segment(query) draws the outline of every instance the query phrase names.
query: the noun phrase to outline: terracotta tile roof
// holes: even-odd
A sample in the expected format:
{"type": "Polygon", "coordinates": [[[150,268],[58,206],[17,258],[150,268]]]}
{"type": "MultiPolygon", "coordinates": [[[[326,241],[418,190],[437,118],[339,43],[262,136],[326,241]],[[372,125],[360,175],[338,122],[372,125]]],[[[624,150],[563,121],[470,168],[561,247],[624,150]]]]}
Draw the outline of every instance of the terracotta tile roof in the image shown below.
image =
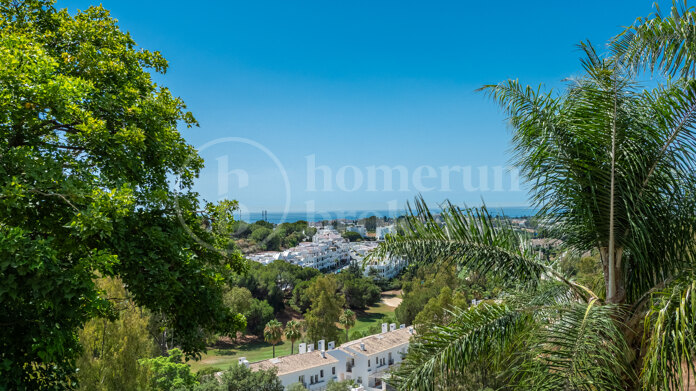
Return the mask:
{"type": "Polygon", "coordinates": [[[385,333],[372,335],[340,345],[340,348],[352,352],[360,353],[366,355],[372,355],[395,347],[400,345],[409,343],[409,341],[413,334],[410,333],[408,327],[402,329],[398,329],[385,333]],[[361,343],[365,344],[365,351],[361,350],[361,343]]]}
{"type": "Polygon", "coordinates": [[[338,363],[338,360],[327,353],[322,357],[321,352],[316,350],[311,352],[302,354],[298,354],[260,361],[250,364],[250,369],[254,370],[276,368],[278,370],[277,374],[282,375],[329,364],[338,363]]]}

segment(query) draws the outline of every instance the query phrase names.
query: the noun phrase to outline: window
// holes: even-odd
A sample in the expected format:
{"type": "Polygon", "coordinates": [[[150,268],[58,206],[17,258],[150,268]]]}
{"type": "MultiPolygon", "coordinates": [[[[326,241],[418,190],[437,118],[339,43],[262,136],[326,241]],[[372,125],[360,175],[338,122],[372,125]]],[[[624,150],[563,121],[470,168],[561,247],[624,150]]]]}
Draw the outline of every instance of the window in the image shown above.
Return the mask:
{"type": "Polygon", "coordinates": [[[372,366],[371,365],[371,362],[368,358],[368,367],[372,366]]]}
{"type": "Polygon", "coordinates": [[[336,371],[335,372],[335,367],[332,367],[332,375],[335,375],[336,371]]]}
{"type": "Polygon", "coordinates": [[[299,375],[298,382],[303,384],[305,383],[305,379],[304,375],[300,376],[299,375]]]}
{"type": "Polygon", "coordinates": [[[320,377],[322,377],[323,379],[324,375],[324,371],[322,370],[320,370],[320,377]]]}

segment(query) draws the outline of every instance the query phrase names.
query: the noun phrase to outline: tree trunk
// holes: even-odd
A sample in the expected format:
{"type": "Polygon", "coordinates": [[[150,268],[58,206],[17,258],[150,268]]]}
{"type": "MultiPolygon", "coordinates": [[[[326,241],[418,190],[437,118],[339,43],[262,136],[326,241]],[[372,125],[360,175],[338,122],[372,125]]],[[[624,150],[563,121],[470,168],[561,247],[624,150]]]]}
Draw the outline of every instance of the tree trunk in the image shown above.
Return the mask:
{"type": "Polygon", "coordinates": [[[625,302],[626,296],[622,264],[623,247],[616,248],[611,254],[609,248],[610,247],[600,247],[600,254],[602,261],[605,282],[606,294],[606,302],[611,303],[620,304],[625,302]]]}

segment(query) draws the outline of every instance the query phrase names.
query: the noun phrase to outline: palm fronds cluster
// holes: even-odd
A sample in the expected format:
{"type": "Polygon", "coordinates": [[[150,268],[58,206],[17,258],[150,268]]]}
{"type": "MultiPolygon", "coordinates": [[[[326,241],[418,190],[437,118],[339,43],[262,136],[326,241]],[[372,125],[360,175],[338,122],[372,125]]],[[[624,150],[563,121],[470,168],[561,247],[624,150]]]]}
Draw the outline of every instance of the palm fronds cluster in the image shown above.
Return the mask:
{"type": "Polygon", "coordinates": [[[512,80],[482,88],[505,112],[513,129],[514,161],[529,184],[531,197],[548,231],[563,242],[567,253],[597,252],[601,259],[604,283],[599,291],[584,286],[533,250],[527,234],[516,229],[504,219],[492,217],[485,208],[469,209],[446,203],[435,217],[422,198],[415,201],[400,235],[390,237],[377,249],[380,255],[394,254],[419,263],[454,263],[461,268],[492,277],[505,288],[499,298],[453,312],[451,321],[415,338],[405,362],[391,380],[403,390],[531,389],[538,390],[683,390],[694,373],[696,346],[696,275],[694,259],[696,247],[696,79],[696,10],[675,4],[667,16],[657,13],[636,23],[610,43],[611,54],[603,57],[588,43],[582,43],[584,74],[570,80],[562,92],[544,92],[512,80]],[[662,77],[656,87],[645,89],[635,81],[637,73],[645,68],[662,77]]]}

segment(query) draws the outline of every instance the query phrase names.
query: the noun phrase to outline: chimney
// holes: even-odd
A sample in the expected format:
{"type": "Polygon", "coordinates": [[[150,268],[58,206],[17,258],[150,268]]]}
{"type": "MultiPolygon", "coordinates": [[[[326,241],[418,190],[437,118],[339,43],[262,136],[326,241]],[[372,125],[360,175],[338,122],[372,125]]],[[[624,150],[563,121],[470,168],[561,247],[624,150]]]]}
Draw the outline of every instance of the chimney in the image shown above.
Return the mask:
{"type": "Polygon", "coordinates": [[[405,327],[405,324],[400,324],[399,328],[402,329],[406,328],[405,327]]]}
{"type": "Polygon", "coordinates": [[[307,347],[307,352],[311,352],[314,351],[314,344],[308,344],[307,347]]]}
{"type": "Polygon", "coordinates": [[[307,352],[307,344],[305,343],[300,343],[299,346],[299,354],[303,354],[307,352]]]}
{"type": "Polygon", "coordinates": [[[386,333],[388,329],[388,325],[387,323],[383,323],[382,326],[382,333],[386,333]]]}
{"type": "Polygon", "coordinates": [[[410,334],[414,334],[414,330],[412,326],[408,328],[410,334]]]}
{"type": "Polygon", "coordinates": [[[360,349],[363,351],[365,351],[365,344],[361,342],[360,345],[360,349]]]}
{"type": "Polygon", "coordinates": [[[240,357],[239,359],[239,363],[240,365],[244,365],[247,369],[249,366],[249,361],[245,358],[247,357],[240,357]]]}
{"type": "Polygon", "coordinates": [[[318,350],[323,351],[325,350],[325,340],[319,340],[318,343],[318,350]]]}
{"type": "Polygon", "coordinates": [[[396,329],[396,325],[395,323],[391,323],[389,326],[389,330],[391,331],[395,331],[396,329]]]}
{"type": "Polygon", "coordinates": [[[335,343],[334,341],[330,341],[329,343],[328,341],[328,350],[333,350],[335,347],[335,343]]]}
{"type": "Polygon", "coordinates": [[[322,350],[320,351],[322,358],[326,358],[326,354],[324,350],[322,350]]]}

